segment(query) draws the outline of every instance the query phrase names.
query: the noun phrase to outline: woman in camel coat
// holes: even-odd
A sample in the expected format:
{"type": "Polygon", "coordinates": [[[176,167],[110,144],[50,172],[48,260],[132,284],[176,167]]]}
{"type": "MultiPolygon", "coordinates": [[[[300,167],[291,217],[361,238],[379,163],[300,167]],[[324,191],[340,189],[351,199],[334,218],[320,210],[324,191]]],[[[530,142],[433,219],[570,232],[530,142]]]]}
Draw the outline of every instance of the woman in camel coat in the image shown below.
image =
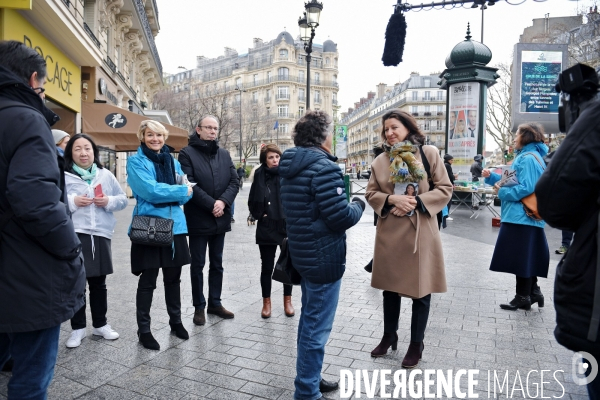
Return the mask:
{"type": "Polygon", "coordinates": [[[437,215],[447,204],[451,196],[452,187],[443,162],[436,147],[423,145],[425,138],[411,115],[399,109],[392,109],[382,116],[382,136],[385,152],[375,159],[371,167],[372,174],[366,190],[366,199],[379,216],[376,237],[373,263],[372,286],[383,290],[384,334],[380,344],[370,353],[374,358],[385,355],[389,347],[396,350],[398,338],[397,331],[400,312],[400,297],[412,298],[411,342],[402,364],[406,369],[417,366],[422,354],[424,333],[429,313],[431,293],[446,293],[445,269],[437,215]],[[418,183],[417,196],[404,195],[408,183],[418,183]],[[428,161],[423,163],[423,154],[428,161]],[[432,185],[427,179],[431,175],[432,185]]]}

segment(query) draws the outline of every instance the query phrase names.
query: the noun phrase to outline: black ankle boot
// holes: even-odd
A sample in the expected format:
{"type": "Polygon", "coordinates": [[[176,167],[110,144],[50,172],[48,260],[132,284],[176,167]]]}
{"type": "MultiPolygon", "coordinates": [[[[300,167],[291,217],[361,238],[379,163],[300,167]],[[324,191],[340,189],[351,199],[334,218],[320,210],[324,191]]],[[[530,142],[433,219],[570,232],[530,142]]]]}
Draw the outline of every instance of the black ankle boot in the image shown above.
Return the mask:
{"type": "Polygon", "coordinates": [[[144,347],[151,350],[160,350],[160,346],[151,333],[151,332],[144,333],[140,333],[138,332],[139,341],[143,346],[144,347]]]}
{"type": "Polygon", "coordinates": [[[532,289],[531,296],[530,294],[531,301],[531,305],[538,303],[538,307],[542,308],[543,306],[544,308],[544,297],[539,286],[536,285],[536,287],[532,289]]]}
{"type": "Polygon", "coordinates": [[[396,332],[391,333],[384,333],[383,337],[380,343],[371,353],[371,357],[380,357],[386,354],[391,345],[392,350],[396,350],[397,348],[398,336],[396,332]]]}
{"type": "Polygon", "coordinates": [[[179,324],[170,324],[171,328],[171,332],[174,333],[177,337],[182,339],[187,340],[189,339],[189,335],[187,331],[184,327],[182,323],[177,323],[179,324]]]}
{"type": "Polygon", "coordinates": [[[366,272],[372,273],[373,259],[371,259],[368,264],[364,267],[365,271],[368,271],[366,272]]]}
{"type": "Polygon", "coordinates": [[[500,307],[505,310],[514,310],[512,311],[519,309],[530,310],[531,308],[531,300],[530,296],[522,296],[517,294],[513,300],[508,304],[501,304],[500,307]]]}

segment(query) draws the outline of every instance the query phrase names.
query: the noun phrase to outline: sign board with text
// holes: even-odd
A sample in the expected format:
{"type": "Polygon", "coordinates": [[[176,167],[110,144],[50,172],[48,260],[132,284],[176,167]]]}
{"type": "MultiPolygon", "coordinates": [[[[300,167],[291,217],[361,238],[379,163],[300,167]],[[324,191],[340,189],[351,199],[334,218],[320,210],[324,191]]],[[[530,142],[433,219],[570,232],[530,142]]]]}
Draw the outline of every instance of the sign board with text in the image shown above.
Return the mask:
{"type": "Polygon", "coordinates": [[[45,86],[47,96],[59,103],[76,112],[81,112],[81,68],[75,64],[18,12],[14,10],[4,9],[0,15],[0,39],[5,40],[15,40],[21,42],[37,51],[47,62],[47,82],[45,86]]]}
{"type": "Polygon", "coordinates": [[[512,93],[511,116],[511,128],[513,133],[521,123],[530,122],[536,122],[543,125],[547,133],[558,132],[558,109],[560,102],[560,97],[555,88],[559,75],[568,65],[568,54],[567,45],[528,43],[517,43],[515,47],[512,70],[512,93]]]}
{"type": "Polygon", "coordinates": [[[451,84],[448,91],[448,108],[449,112],[448,123],[448,153],[454,157],[453,170],[459,174],[459,179],[466,180],[471,180],[470,167],[477,153],[479,138],[480,136],[478,130],[480,114],[479,103],[481,84],[477,82],[466,82],[451,84]]]}

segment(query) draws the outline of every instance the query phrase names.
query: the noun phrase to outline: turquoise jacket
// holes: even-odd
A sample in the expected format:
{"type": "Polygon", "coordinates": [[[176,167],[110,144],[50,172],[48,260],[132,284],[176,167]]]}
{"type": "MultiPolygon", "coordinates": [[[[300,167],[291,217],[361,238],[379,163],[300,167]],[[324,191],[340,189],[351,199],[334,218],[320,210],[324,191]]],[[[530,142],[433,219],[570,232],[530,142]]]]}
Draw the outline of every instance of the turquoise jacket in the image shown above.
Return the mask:
{"type": "MultiPolygon", "coordinates": [[[[548,147],[543,143],[537,142],[528,144],[518,151],[513,163],[511,169],[516,171],[516,174],[519,184],[509,187],[501,187],[498,193],[498,197],[502,200],[501,209],[501,222],[535,226],[543,228],[545,225],[545,221],[537,221],[527,216],[520,201],[523,198],[533,193],[535,189],[535,185],[545,169],[545,163],[543,158],[548,152],[548,147]]],[[[489,177],[485,179],[485,183],[493,185],[501,179],[501,175],[493,172],[489,177]]]]}
{"type": "MultiPolygon", "coordinates": [[[[174,220],[173,235],[188,234],[185,216],[180,206],[192,199],[192,195],[187,196],[188,190],[187,185],[171,185],[157,182],[155,168],[153,162],[145,156],[141,148],[138,148],[137,154],[127,158],[127,183],[131,188],[137,203],[136,207],[134,208],[133,215],[141,215],[154,216],[164,218],[169,218],[174,220]],[[168,205],[175,203],[179,205],[168,205]]],[[[177,175],[183,175],[179,162],[174,159],[175,171],[177,175]]]]}

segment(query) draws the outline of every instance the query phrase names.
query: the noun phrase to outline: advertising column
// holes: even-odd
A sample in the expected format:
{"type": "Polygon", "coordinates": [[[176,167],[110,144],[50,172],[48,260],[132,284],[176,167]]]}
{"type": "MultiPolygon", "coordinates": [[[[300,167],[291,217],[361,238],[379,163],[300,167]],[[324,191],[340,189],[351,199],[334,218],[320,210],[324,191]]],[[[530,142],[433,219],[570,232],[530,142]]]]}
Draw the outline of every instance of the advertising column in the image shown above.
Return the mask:
{"type": "Polygon", "coordinates": [[[459,173],[459,180],[471,180],[470,168],[474,158],[477,154],[479,131],[478,133],[479,120],[481,113],[479,106],[480,83],[474,82],[467,82],[450,85],[449,92],[448,147],[448,153],[454,157],[453,170],[459,173]]]}

